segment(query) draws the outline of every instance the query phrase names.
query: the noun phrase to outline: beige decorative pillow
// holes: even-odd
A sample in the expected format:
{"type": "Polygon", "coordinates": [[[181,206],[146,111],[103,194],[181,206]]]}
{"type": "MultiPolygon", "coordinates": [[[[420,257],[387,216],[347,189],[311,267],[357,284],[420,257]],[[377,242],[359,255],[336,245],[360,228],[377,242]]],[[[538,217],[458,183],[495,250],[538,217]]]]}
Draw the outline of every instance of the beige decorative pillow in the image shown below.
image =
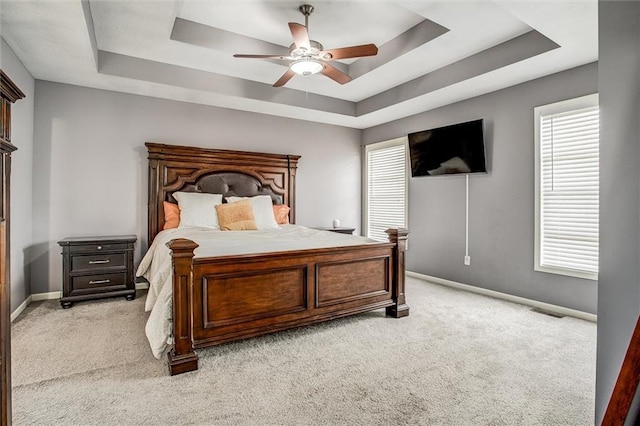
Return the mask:
{"type": "Polygon", "coordinates": [[[232,203],[216,205],[215,207],[217,212],[219,226],[222,231],[258,230],[254,217],[252,202],[249,200],[232,203]]]}
{"type": "Polygon", "coordinates": [[[247,199],[251,200],[253,208],[254,219],[259,230],[270,229],[278,229],[278,224],[274,216],[273,206],[271,197],[268,195],[259,195],[261,196],[245,197],[226,197],[228,203],[232,203],[247,199]]]}

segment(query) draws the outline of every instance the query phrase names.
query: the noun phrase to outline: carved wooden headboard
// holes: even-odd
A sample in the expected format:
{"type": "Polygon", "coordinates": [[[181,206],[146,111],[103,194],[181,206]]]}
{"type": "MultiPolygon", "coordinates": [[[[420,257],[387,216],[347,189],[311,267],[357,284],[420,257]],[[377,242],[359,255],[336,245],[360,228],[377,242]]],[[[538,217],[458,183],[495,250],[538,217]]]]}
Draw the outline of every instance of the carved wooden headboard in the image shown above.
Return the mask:
{"type": "Polygon", "coordinates": [[[163,201],[175,202],[172,193],[178,191],[220,193],[225,196],[250,196],[262,194],[269,194],[276,204],[287,204],[290,208],[289,218],[291,223],[295,223],[295,180],[298,160],[301,156],[259,153],[180,146],[147,142],[149,164],[148,199],[148,245],[152,242],[156,234],[162,230],[164,225],[163,201]]]}

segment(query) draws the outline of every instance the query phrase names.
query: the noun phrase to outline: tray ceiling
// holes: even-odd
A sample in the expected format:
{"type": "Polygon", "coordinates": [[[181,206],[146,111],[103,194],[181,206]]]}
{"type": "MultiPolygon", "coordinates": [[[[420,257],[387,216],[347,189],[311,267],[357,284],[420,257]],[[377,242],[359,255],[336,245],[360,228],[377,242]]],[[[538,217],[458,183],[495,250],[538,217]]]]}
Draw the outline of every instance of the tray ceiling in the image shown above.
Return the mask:
{"type": "Polygon", "coordinates": [[[271,86],[286,70],[286,64],[276,60],[234,59],[233,53],[286,54],[292,41],[287,22],[305,22],[298,9],[302,1],[79,1],[0,1],[0,33],[33,76],[37,79],[353,127],[367,128],[597,60],[597,1],[409,1],[405,2],[363,1],[309,1],[316,8],[309,20],[309,35],[328,48],[374,43],[380,48],[377,56],[331,63],[354,78],[343,86],[321,75],[296,76],[280,89],[271,86]]]}

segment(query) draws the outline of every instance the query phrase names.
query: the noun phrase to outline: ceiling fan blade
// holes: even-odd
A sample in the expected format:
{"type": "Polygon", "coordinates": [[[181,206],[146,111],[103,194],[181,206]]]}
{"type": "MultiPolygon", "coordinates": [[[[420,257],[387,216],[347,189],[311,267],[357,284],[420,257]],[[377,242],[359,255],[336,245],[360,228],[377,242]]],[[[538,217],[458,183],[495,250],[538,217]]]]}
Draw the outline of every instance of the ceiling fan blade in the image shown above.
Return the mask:
{"type": "Polygon", "coordinates": [[[250,54],[234,54],[233,56],[237,58],[256,58],[260,59],[273,58],[283,59],[283,60],[288,58],[287,56],[279,55],[270,55],[250,54]]]}
{"type": "Polygon", "coordinates": [[[289,69],[288,69],[281,77],[277,82],[273,84],[273,87],[280,87],[287,83],[295,74],[294,72],[289,69]]]}
{"type": "Polygon", "coordinates": [[[311,50],[310,43],[307,28],[303,25],[296,23],[291,22],[288,24],[293,37],[294,43],[298,49],[311,50]]]}
{"type": "Polygon", "coordinates": [[[340,84],[344,84],[349,82],[353,79],[348,75],[327,63],[324,63],[324,68],[321,72],[326,76],[332,79],[340,84]]]}
{"type": "Polygon", "coordinates": [[[359,57],[374,56],[378,53],[378,49],[375,44],[366,44],[364,45],[360,45],[326,50],[321,52],[320,56],[325,60],[333,60],[351,58],[359,57]],[[330,57],[325,57],[326,53],[330,55],[330,57]]]}

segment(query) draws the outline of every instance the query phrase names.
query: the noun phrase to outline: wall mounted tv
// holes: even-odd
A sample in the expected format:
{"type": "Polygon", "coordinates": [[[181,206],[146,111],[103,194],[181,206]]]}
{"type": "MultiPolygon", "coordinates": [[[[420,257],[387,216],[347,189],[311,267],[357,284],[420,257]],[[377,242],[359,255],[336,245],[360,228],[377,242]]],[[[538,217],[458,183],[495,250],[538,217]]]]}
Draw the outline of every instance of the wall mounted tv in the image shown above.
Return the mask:
{"type": "Polygon", "coordinates": [[[485,156],[484,137],[484,126],[483,119],[471,121],[408,134],[408,138],[412,177],[454,174],[487,173],[485,156]]]}

